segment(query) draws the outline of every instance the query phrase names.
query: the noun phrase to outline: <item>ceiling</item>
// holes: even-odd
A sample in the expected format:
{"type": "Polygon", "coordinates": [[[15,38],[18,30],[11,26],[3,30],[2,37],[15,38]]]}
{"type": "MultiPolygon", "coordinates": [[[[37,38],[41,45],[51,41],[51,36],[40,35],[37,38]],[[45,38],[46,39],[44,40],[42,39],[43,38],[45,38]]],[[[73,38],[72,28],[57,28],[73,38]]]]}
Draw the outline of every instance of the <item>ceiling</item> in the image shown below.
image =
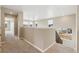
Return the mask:
{"type": "Polygon", "coordinates": [[[23,18],[27,20],[34,20],[47,18],[54,17],[62,16],[67,15],[75,14],[76,12],[76,6],[70,5],[6,5],[2,6],[4,7],[18,11],[24,12],[23,13],[23,18]]]}

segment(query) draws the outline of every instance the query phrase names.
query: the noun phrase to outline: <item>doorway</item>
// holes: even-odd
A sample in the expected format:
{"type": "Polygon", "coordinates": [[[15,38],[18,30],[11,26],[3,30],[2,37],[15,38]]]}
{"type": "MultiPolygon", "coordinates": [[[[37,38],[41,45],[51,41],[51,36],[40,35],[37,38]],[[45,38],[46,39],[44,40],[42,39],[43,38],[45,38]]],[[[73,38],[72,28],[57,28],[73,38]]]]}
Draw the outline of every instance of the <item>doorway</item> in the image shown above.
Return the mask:
{"type": "Polygon", "coordinates": [[[10,15],[5,15],[5,37],[9,38],[7,39],[14,37],[15,37],[15,20],[16,16],[10,15]]]}

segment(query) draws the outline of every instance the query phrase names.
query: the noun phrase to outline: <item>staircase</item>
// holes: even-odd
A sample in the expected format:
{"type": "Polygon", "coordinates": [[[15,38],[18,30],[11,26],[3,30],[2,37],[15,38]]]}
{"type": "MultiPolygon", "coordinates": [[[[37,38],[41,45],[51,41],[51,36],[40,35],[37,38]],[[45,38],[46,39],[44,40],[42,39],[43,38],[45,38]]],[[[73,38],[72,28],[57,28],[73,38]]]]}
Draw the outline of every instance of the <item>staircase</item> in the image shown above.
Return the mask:
{"type": "Polygon", "coordinates": [[[60,37],[58,33],[57,32],[56,30],[56,43],[64,44],[63,43],[63,42],[60,37]]]}

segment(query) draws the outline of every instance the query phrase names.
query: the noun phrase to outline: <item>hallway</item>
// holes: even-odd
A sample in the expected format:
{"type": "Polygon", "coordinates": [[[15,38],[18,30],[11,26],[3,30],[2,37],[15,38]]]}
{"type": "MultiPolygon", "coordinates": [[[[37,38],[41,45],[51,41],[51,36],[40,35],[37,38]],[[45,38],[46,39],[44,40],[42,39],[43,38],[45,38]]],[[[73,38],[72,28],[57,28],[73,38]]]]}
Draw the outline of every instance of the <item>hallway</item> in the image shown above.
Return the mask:
{"type": "Polygon", "coordinates": [[[27,52],[32,53],[39,53],[41,51],[39,51],[27,43],[22,40],[18,40],[9,34],[7,34],[6,38],[7,38],[5,42],[2,46],[1,48],[2,52],[7,53],[18,53],[16,52],[21,53],[27,53],[25,52],[29,53],[27,52]]]}

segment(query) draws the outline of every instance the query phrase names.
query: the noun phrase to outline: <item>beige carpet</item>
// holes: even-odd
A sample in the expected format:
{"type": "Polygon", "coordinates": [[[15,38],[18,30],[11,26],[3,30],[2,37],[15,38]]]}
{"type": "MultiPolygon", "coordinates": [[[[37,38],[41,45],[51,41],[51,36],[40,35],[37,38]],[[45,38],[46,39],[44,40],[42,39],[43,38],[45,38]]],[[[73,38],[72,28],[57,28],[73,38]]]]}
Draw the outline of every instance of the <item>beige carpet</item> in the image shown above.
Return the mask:
{"type": "Polygon", "coordinates": [[[25,41],[19,40],[14,41],[10,42],[6,41],[5,44],[3,44],[1,48],[2,52],[11,52],[15,53],[16,51],[16,53],[19,52],[17,53],[24,52],[22,53],[26,52],[33,53],[37,53],[41,51],[39,51],[27,43],[23,42],[25,41]]]}
{"type": "MultiPolygon", "coordinates": [[[[6,35],[6,40],[4,44],[1,46],[0,47],[0,52],[5,53],[40,53],[40,51],[39,51],[35,48],[30,45],[24,41],[22,40],[18,40],[13,36],[9,34],[6,35]]],[[[72,48],[66,47],[60,44],[55,43],[57,44],[55,44],[44,53],[71,53],[75,52],[72,48]]]]}
{"type": "Polygon", "coordinates": [[[18,40],[14,38],[14,37],[10,35],[6,35],[6,39],[5,43],[1,46],[1,52],[10,53],[39,53],[41,51],[39,51],[24,41],[22,40],[18,40]]]}
{"type": "Polygon", "coordinates": [[[52,47],[47,50],[46,53],[75,53],[77,51],[74,51],[74,49],[67,47],[64,46],[60,44],[56,43],[52,46],[52,47]]]}
{"type": "MultiPolygon", "coordinates": [[[[26,53],[39,53],[41,51],[39,51],[27,43],[22,40],[13,40],[9,41],[6,41],[4,45],[3,44],[1,48],[2,52],[7,52],[12,53],[10,52],[15,53],[23,53],[21,52],[26,53]]],[[[57,44],[55,44],[44,53],[74,53],[75,52],[72,48],[66,47],[60,44],[55,43],[57,44]]]]}

